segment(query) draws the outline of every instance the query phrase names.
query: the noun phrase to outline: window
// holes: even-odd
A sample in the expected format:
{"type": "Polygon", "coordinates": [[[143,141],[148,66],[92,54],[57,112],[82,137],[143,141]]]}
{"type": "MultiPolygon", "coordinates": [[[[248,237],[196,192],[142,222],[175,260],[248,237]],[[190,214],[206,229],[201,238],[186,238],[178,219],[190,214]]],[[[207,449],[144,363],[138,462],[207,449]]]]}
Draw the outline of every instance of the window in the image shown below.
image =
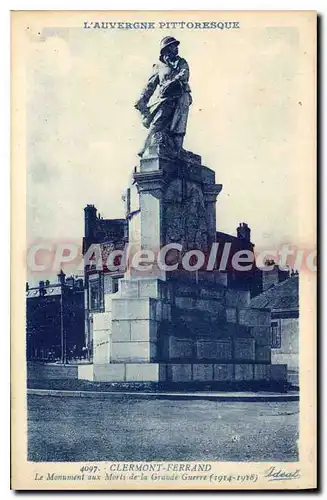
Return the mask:
{"type": "Polygon", "coordinates": [[[93,310],[97,310],[99,307],[99,285],[98,281],[92,281],[94,282],[90,282],[90,309],[93,310]]]}
{"type": "Polygon", "coordinates": [[[279,325],[277,321],[273,321],[272,323],[271,321],[271,334],[272,340],[271,347],[274,348],[281,348],[281,334],[279,325]]]}
{"type": "Polygon", "coordinates": [[[98,276],[98,277],[90,279],[89,284],[89,305],[90,311],[101,311],[103,308],[103,284],[101,278],[101,276],[98,276]]]}
{"type": "Polygon", "coordinates": [[[112,281],[112,293],[116,293],[117,292],[119,287],[118,286],[118,278],[113,278],[112,281]]]}

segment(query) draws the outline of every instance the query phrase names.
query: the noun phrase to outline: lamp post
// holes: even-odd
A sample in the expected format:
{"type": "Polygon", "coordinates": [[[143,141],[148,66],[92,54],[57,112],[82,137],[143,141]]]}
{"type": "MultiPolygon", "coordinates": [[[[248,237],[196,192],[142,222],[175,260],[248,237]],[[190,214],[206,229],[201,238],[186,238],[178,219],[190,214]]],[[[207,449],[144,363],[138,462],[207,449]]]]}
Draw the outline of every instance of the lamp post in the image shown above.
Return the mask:
{"type": "Polygon", "coordinates": [[[60,322],[61,342],[61,363],[64,364],[65,362],[65,354],[64,335],[64,329],[63,310],[63,287],[61,287],[60,300],[60,322]]]}
{"type": "Polygon", "coordinates": [[[63,299],[65,283],[65,273],[61,270],[59,274],[56,276],[58,276],[58,280],[60,284],[60,327],[61,349],[61,363],[64,364],[66,363],[66,343],[64,327],[63,303],[63,299]]]}

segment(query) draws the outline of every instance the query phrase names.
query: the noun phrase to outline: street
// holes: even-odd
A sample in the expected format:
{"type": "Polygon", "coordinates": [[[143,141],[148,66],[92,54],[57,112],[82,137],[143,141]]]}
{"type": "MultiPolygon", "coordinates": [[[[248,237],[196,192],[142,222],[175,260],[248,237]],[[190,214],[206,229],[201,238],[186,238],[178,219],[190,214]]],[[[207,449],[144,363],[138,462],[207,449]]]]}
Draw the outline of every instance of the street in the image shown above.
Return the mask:
{"type": "Polygon", "coordinates": [[[197,461],[207,460],[218,461],[294,461],[298,460],[296,443],[298,428],[298,402],[225,402],[197,400],[173,400],[133,398],[123,395],[113,394],[111,399],[86,399],[74,397],[28,396],[28,459],[34,461],[186,461],[190,460],[197,461]]]}

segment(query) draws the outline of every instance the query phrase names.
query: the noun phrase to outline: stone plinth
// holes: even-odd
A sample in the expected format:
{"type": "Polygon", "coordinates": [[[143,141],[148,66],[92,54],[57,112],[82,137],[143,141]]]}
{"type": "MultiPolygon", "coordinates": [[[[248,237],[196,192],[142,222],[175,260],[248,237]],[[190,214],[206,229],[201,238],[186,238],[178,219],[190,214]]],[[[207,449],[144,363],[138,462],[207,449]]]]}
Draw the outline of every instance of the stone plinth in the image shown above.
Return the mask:
{"type": "Polygon", "coordinates": [[[216,239],[216,216],[215,205],[217,197],[223,186],[215,183],[215,171],[201,165],[201,157],[185,151],[180,157],[170,158],[166,154],[149,156],[140,160],[140,166],[134,174],[134,179],[139,196],[139,204],[133,207],[133,211],[127,214],[130,222],[130,241],[136,242],[138,236],[140,248],[147,249],[157,252],[165,245],[171,243],[180,243],[184,249],[196,248],[206,250],[216,239]]]}

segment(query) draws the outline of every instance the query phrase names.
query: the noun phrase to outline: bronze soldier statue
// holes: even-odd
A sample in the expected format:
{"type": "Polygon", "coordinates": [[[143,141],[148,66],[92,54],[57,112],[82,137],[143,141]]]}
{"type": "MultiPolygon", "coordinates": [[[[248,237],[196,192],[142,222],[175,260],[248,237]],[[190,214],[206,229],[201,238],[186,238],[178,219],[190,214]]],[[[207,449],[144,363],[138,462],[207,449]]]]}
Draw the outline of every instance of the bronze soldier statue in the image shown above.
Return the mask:
{"type": "Polygon", "coordinates": [[[189,78],[189,66],[185,59],[181,58],[178,54],[178,46],[180,42],[173,37],[167,36],[161,41],[159,62],[153,66],[153,71],[146,85],[141,94],[140,99],[136,102],[135,107],[142,115],[142,123],[149,131],[143,149],[138,153],[141,157],[155,139],[155,136],[159,131],[161,139],[172,147],[176,153],[181,151],[186,130],[189,108],[192,102],[190,85],[188,84],[189,78]],[[157,96],[150,105],[149,102],[156,89],[158,90],[157,96]]]}

